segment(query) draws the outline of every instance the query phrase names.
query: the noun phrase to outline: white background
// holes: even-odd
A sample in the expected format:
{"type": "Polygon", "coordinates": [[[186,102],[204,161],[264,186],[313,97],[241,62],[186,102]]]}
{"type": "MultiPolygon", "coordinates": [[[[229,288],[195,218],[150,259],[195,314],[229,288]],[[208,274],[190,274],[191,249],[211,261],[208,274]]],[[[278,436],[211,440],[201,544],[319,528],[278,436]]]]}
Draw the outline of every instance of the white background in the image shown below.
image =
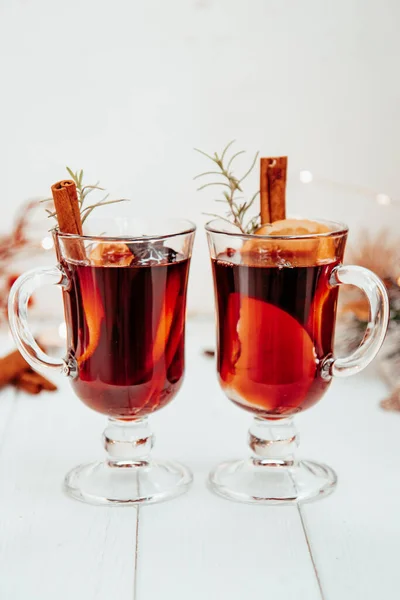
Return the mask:
{"type": "MultiPolygon", "coordinates": [[[[51,183],[65,176],[64,165],[85,169],[88,183],[98,179],[116,196],[131,196],[130,213],[152,212],[187,217],[203,225],[202,211],[215,210],[212,193],[196,194],[192,177],[209,166],[193,150],[194,145],[212,152],[236,137],[239,149],[260,150],[265,155],[288,154],[290,163],[289,206],[290,212],[346,220],[354,227],[389,222],[395,231],[398,221],[396,207],[382,208],[373,200],[376,191],[400,198],[399,168],[400,140],[399,103],[400,3],[396,0],[146,0],[68,0],[0,0],[0,138],[1,206],[0,231],[8,230],[16,206],[31,196],[47,195],[51,183]],[[298,182],[299,170],[308,168],[320,180],[307,186],[298,182]],[[329,180],[362,186],[361,193],[332,185],[329,180]]],[[[190,310],[212,311],[212,294],[204,232],[199,230],[191,281],[190,310]]],[[[258,188],[256,178],[249,182],[249,193],[258,188]]]]}
{"type": "MultiPolygon", "coordinates": [[[[196,195],[192,176],[208,167],[192,150],[194,145],[213,152],[234,137],[250,153],[260,149],[264,155],[289,154],[290,169],[288,204],[290,212],[347,220],[355,230],[366,224],[372,229],[388,223],[396,234],[399,220],[396,206],[383,208],[374,202],[374,192],[385,192],[400,200],[400,129],[399,112],[400,0],[39,0],[0,0],[0,232],[9,229],[16,206],[28,198],[48,194],[50,185],[65,175],[64,166],[86,169],[88,182],[99,179],[116,196],[132,196],[131,213],[168,213],[204,222],[200,212],[213,210],[212,194],[196,195]],[[300,169],[309,169],[318,180],[306,186],[297,182],[300,169]],[[360,191],[333,185],[332,180],[366,188],[360,191]]],[[[339,600],[394,598],[399,587],[398,418],[376,408],[385,391],[379,380],[364,373],[350,382],[337,381],[329,396],[301,419],[301,454],[330,463],[339,473],[339,489],[331,498],[305,508],[305,530],[295,508],[273,513],[220,500],[205,492],[205,475],[218,460],[245,455],[246,414],[231,407],[218,388],[212,364],[199,351],[214,339],[210,336],[189,339],[187,386],[169,408],[154,417],[159,456],[186,460],[195,472],[195,490],[178,500],[140,512],[139,562],[135,555],[135,513],[97,511],[66,499],[60,492],[61,477],[72,465],[101,455],[98,440],[103,421],[71,397],[65,381],[57,400],[51,395],[37,402],[6,389],[0,403],[0,470],[2,480],[0,538],[0,592],[1,598],[133,598],[133,569],[138,573],[136,588],[140,598],[244,598],[249,595],[279,600],[319,598],[314,569],[325,598],[339,600]]],[[[199,228],[191,281],[190,310],[211,311],[213,302],[204,232],[199,228]]],[[[250,192],[257,187],[256,177],[249,185],[250,192]]]]}

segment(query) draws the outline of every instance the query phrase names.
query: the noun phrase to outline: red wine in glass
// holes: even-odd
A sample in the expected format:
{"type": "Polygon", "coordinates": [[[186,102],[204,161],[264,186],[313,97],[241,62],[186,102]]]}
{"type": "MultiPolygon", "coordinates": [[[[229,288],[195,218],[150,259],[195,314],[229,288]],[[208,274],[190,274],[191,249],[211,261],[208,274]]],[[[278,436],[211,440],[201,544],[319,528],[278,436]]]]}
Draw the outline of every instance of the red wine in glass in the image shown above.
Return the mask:
{"type": "Polygon", "coordinates": [[[345,377],[359,372],[374,358],[383,341],[388,321],[388,300],[384,285],[374,273],[360,267],[342,264],[348,229],[344,224],[323,221],[287,219],[261,227],[255,234],[245,234],[223,220],[212,220],[206,227],[214,277],[218,339],[217,367],[220,384],[227,397],[254,416],[248,432],[249,456],[243,459],[221,462],[209,474],[209,485],[214,492],[227,499],[258,504],[297,503],[328,494],[335,488],[337,479],[334,471],[322,462],[296,459],[298,439],[293,417],[321,399],[334,376],[345,377]],[[335,357],[333,351],[339,284],[351,284],[364,292],[370,304],[370,321],[360,347],[347,357],[335,357]]]}
{"type": "Polygon", "coordinates": [[[330,382],[321,377],[320,362],[332,353],[333,347],[338,288],[330,286],[329,279],[337,261],[322,265],[296,266],[292,268],[260,264],[234,264],[231,252],[212,261],[216,288],[219,319],[218,324],[218,371],[221,385],[230,399],[246,409],[263,417],[274,417],[289,416],[313,405],[325,392],[330,382]]]}
{"type": "Polygon", "coordinates": [[[193,478],[190,470],[179,462],[154,458],[151,452],[155,441],[146,417],[171,401],[181,387],[184,371],[184,350],[186,299],[189,268],[195,232],[194,224],[185,220],[153,217],[149,219],[117,216],[102,219],[90,218],[83,235],[64,233],[54,228],[53,235],[58,265],[54,267],[34,270],[21,276],[14,285],[11,297],[10,324],[28,362],[38,370],[46,368],[67,376],[76,395],[89,407],[109,417],[102,438],[106,455],[103,460],[78,465],[67,473],[63,483],[66,493],[77,500],[96,505],[133,505],[160,502],[184,493],[189,487],[193,478]],[[58,285],[62,288],[67,334],[67,351],[63,358],[48,356],[37,344],[27,324],[27,302],[35,289],[46,284],[58,285]]]}
{"type": "Polygon", "coordinates": [[[184,370],[184,338],[187,277],[189,268],[189,259],[178,260],[175,255],[173,262],[141,264],[96,266],[66,263],[70,279],[69,291],[64,292],[65,298],[69,353],[78,363],[78,376],[71,382],[76,395],[92,409],[118,419],[134,419],[143,417],[167,404],[177,392],[181,384],[184,370]]]}

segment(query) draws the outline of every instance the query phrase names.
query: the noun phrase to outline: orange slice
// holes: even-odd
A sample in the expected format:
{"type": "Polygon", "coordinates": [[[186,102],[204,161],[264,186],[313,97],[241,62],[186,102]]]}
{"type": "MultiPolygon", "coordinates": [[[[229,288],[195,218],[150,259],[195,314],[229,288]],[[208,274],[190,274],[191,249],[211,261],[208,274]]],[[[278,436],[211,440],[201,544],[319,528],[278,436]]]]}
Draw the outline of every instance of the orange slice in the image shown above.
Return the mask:
{"type": "Polygon", "coordinates": [[[168,280],[163,303],[153,342],[153,363],[156,364],[165,353],[171,330],[175,313],[175,309],[181,286],[181,281],[178,273],[172,272],[168,280]]]}
{"type": "MultiPolygon", "coordinates": [[[[290,240],[280,239],[275,240],[259,239],[252,239],[246,242],[242,248],[246,263],[257,257],[261,258],[263,253],[271,264],[280,259],[285,259],[294,266],[301,266],[312,265],[335,260],[335,241],[330,237],[300,238],[290,240]]],[[[314,221],[302,219],[284,219],[262,227],[256,231],[256,235],[281,236],[300,236],[329,233],[330,229],[327,225],[314,221]]]]}
{"type": "Polygon", "coordinates": [[[305,235],[314,234],[327,233],[331,230],[327,225],[315,221],[303,219],[285,219],[276,221],[270,225],[264,225],[256,231],[256,234],[265,235],[305,235]]]}
{"type": "Polygon", "coordinates": [[[241,297],[236,293],[232,293],[229,299],[225,332],[224,353],[222,360],[221,376],[223,383],[248,403],[261,409],[273,412],[283,407],[293,409],[302,404],[314,379],[317,363],[313,342],[306,330],[296,319],[281,309],[269,303],[251,297],[241,297]]]}
{"type": "Polygon", "coordinates": [[[96,282],[94,278],[88,272],[85,277],[80,278],[80,285],[83,308],[84,315],[86,320],[88,333],[88,339],[84,339],[84,350],[81,354],[77,356],[78,363],[81,364],[92,356],[99,343],[102,325],[105,315],[101,295],[97,288],[96,282]]]}
{"type": "Polygon", "coordinates": [[[103,266],[107,267],[114,266],[118,267],[125,266],[129,266],[134,258],[133,255],[126,244],[122,243],[100,243],[90,252],[90,260],[92,265],[97,266],[103,266]]]}

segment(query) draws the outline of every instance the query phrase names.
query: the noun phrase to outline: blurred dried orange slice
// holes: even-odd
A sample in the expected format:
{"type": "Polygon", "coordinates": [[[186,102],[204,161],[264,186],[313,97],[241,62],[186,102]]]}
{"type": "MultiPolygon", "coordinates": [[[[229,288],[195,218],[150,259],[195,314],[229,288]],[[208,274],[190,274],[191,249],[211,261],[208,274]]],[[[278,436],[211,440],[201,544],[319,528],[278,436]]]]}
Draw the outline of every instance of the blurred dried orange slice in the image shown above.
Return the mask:
{"type": "Polygon", "coordinates": [[[327,225],[315,221],[304,219],[293,219],[287,219],[276,221],[272,224],[263,226],[256,231],[256,234],[263,235],[277,235],[281,236],[290,235],[307,235],[314,234],[327,233],[331,230],[327,225]]]}
{"type": "Polygon", "coordinates": [[[99,243],[90,253],[90,260],[92,265],[97,266],[129,266],[134,258],[133,255],[126,244],[122,243],[118,243],[99,243]]]}
{"type": "MultiPolygon", "coordinates": [[[[245,243],[242,248],[242,252],[245,262],[250,262],[255,256],[264,254],[271,257],[273,262],[274,257],[285,258],[294,266],[311,265],[317,264],[335,259],[335,244],[334,239],[327,237],[303,238],[299,237],[294,239],[279,239],[273,240],[252,238],[245,243]]],[[[328,233],[332,230],[326,224],[304,219],[284,219],[261,227],[255,233],[256,235],[275,236],[303,236],[328,233]]]]}

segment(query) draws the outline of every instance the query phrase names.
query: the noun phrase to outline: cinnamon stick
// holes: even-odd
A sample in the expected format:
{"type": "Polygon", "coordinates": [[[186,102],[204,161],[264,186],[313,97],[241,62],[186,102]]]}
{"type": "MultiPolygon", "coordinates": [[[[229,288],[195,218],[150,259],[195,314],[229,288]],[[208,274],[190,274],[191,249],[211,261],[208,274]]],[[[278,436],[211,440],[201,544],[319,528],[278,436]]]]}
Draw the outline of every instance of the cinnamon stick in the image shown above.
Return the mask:
{"type": "Polygon", "coordinates": [[[39,387],[40,391],[42,390],[51,391],[56,391],[57,387],[50,381],[38,373],[34,371],[26,371],[20,375],[17,381],[17,388],[21,385],[31,385],[39,387]]]}
{"type": "Polygon", "coordinates": [[[36,395],[40,393],[42,389],[40,385],[36,383],[28,381],[27,382],[20,379],[15,384],[17,388],[18,389],[32,395],[36,395]]]}
{"type": "Polygon", "coordinates": [[[287,165],[287,157],[269,157],[260,159],[260,204],[261,224],[273,223],[274,221],[281,220],[286,218],[286,187],[287,165]]]}
{"type": "Polygon", "coordinates": [[[272,222],[271,217],[269,199],[269,184],[268,171],[270,162],[270,158],[260,158],[260,205],[261,225],[267,224],[272,222]]]}
{"type": "Polygon", "coordinates": [[[20,375],[14,384],[20,389],[31,394],[37,394],[43,390],[50,392],[55,392],[57,388],[53,383],[38,373],[35,373],[35,371],[26,371],[20,375]]]}
{"type": "MultiPolygon", "coordinates": [[[[77,194],[76,185],[72,180],[63,180],[54,184],[51,188],[52,194],[57,215],[58,226],[60,233],[72,234],[77,235],[82,235],[82,224],[77,194]]],[[[68,257],[80,261],[85,260],[85,248],[82,241],[74,239],[64,240],[64,246],[68,257]]]]}
{"type": "Polygon", "coordinates": [[[8,384],[13,384],[18,388],[23,389],[29,393],[38,393],[42,390],[54,391],[57,389],[55,385],[39,374],[33,371],[17,349],[6,356],[0,359],[0,388],[8,384]]]}
{"type": "Polygon", "coordinates": [[[28,364],[17,349],[11,353],[1,359],[0,360],[0,388],[18,377],[19,374],[26,370],[30,368],[28,364]]]}
{"type": "Polygon", "coordinates": [[[75,183],[71,180],[63,180],[54,184],[51,188],[54,203],[57,214],[57,218],[60,232],[73,234],[82,235],[82,225],[76,187],[75,183]]]}

